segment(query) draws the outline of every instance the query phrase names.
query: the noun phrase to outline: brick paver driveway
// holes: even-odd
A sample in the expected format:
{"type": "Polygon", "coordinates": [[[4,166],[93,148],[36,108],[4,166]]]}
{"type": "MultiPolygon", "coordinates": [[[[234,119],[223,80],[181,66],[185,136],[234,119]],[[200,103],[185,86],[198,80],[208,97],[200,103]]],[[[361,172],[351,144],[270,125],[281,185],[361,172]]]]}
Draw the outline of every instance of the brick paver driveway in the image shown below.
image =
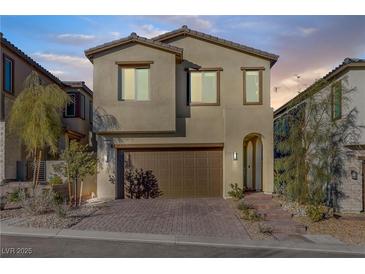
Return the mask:
{"type": "Polygon", "coordinates": [[[72,227],[72,229],[122,232],[145,233],[179,235],[200,236],[239,239],[249,239],[247,232],[235,215],[228,202],[221,198],[196,198],[194,199],[161,199],[139,200],[118,200],[110,202],[109,206],[101,209],[91,216],[84,219],[79,223],[72,227]]]}

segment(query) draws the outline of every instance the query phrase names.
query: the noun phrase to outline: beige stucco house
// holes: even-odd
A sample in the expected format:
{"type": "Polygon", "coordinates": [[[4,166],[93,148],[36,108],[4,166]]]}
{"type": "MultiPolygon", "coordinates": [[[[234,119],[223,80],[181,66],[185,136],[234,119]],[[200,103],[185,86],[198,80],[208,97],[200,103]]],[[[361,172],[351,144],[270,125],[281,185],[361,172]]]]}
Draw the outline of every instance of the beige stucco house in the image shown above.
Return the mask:
{"type": "MultiPolygon", "coordinates": [[[[27,161],[28,157],[27,153],[18,136],[9,132],[8,121],[13,102],[23,89],[26,77],[34,70],[38,73],[43,84],[56,84],[71,96],[72,102],[66,107],[63,119],[64,134],[60,139],[60,151],[65,147],[70,139],[76,139],[83,143],[90,143],[92,135],[91,131],[92,117],[92,92],[82,81],[76,82],[63,82],[31,58],[9,41],[0,33],[1,39],[0,56],[0,85],[1,89],[0,98],[0,182],[7,181],[21,181],[28,180],[31,173],[27,161]]],[[[43,154],[43,161],[57,159],[57,156],[43,154]]]]}
{"type": "MultiPolygon", "coordinates": [[[[365,59],[346,58],[342,63],[327,74],[321,80],[325,81],[325,85],[314,94],[322,95],[331,93],[332,102],[331,103],[331,115],[330,119],[336,120],[344,118],[355,107],[358,113],[356,122],[358,126],[365,126],[365,59]]],[[[343,195],[338,201],[340,211],[345,212],[359,212],[365,210],[365,128],[360,128],[359,137],[356,142],[346,144],[345,148],[347,151],[348,155],[343,162],[346,173],[343,177],[339,186],[339,190],[343,195]]],[[[305,104],[312,90],[317,84],[315,83],[295,97],[276,110],[274,114],[274,123],[278,122],[288,114],[293,109],[305,104]]]]}
{"type": "Polygon", "coordinates": [[[134,33],[127,37],[86,50],[85,54],[94,65],[94,118],[93,129],[97,135],[97,148],[100,164],[97,176],[97,195],[101,197],[124,198],[124,170],[131,167],[151,170],[157,178],[164,197],[226,197],[232,183],[236,183],[249,189],[269,193],[273,192],[273,110],[270,105],[270,71],[279,56],[193,30],[184,26],[179,29],[161,35],[152,39],[143,38],[134,33]]]}

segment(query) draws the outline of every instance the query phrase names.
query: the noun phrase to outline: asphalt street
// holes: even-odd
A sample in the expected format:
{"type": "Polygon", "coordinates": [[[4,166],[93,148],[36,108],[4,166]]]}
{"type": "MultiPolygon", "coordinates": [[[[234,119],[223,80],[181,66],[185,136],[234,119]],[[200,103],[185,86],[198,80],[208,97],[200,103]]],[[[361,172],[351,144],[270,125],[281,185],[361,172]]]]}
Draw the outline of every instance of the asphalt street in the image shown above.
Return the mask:
{"type": "Polygon", "coordinates": [[[316,257],[320,258],[331,257],[365,257],[365,254],[356,254],[333,252],[314,251],[255,247],[235,247],[211,246],[183,244],[148,243],[138,242],[128,242],[105,240],[79,239],[65,238],[53,238],[17,236],[9,236],[1,235],[1,257],[7,258],[16,257],[34,257],[38,258],[51,257],[94,257],[141,258],[196,258],[200,257],[205,258],[237,258],[256,257],[260,258],[273,257],[316,257]]]}

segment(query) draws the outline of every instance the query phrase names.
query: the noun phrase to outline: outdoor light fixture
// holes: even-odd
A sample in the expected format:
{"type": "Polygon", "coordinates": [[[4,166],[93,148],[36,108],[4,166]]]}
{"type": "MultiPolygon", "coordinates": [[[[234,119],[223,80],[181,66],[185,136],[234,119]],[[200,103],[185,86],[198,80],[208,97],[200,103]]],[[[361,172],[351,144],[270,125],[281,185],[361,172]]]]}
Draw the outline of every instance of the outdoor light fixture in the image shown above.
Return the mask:
{"type": "Polygon", "coordinates": [[[234,161],[238,160],[238,153],[237,152],[233,152],[233,160],[236,160],[234,161]]]}

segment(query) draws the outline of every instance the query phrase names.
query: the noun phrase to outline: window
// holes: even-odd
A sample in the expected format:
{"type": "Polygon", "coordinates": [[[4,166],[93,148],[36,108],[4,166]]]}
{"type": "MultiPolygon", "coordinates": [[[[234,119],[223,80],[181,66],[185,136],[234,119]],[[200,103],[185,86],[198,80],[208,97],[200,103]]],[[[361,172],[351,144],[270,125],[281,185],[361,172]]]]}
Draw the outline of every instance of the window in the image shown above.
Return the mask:
{"type": "Polygon", "coordinates": [[[13,90],[14,76],[13,74],[14,70],[14,64],[13,60],[9,57],[5,55],[3,55],[3,79],[4,77],[3,86],[3,90],[8,93],[13,93],[14,89],[13,90]]]}
{"type": "Polygon", "coordinates": [[[190,71],[190,86],[189,90],[190,90],[189,96],[190,100],[190,105],[219,105],[219,71],[190,71]]]}
{"type": "Polygon", "coordinates": [[[262,104],[262,70],[256,69],[248,69],[242,68],[244,73],[243,80],[244,78],[244,86],[243,84],[244,90],[244,98],[243,103],[248,105],[251,104],[257,105],[258,104],[262,104]]]}
{"type": "Polygon", "coordinates": [[[68,93],[70,97],[70,101],[65,108],[64,117],[68,118],[72,118],[79,117],[82,119],[85,119],[85,96],[79,92],[74,91],[76,92],[70,92],[68,93]]]}
{"type": "Polygon", "coordinates": [[[80,107],[80,118],[85,119],[85,97],[84,95],[80,93],[79,95],[80,101],[79,99],[80,107]]]}
{"type": "Polygon", "coordinates": [[[65,117],[75,117],[76,115],[76,95],[75,93],[71,93],[69,94],[70,98],[70,102],[67,104],[65,113],[65,117]]]}
{"type": "Polygon", "coordinates": [[[149,68],[143,67],[140,68],[136,67],[123,67],[119,66],[118,79],[119,77],[118,99],[121,100],[147,101],[150,99],[149,74],[150,71],[149,68]]]}
{"type": "Polygon", "coordinates": [[[340,119],[342,115],[342,88],[341,81],[337,81],[332,87],[332,119],[335,120],[340,119]]]}

